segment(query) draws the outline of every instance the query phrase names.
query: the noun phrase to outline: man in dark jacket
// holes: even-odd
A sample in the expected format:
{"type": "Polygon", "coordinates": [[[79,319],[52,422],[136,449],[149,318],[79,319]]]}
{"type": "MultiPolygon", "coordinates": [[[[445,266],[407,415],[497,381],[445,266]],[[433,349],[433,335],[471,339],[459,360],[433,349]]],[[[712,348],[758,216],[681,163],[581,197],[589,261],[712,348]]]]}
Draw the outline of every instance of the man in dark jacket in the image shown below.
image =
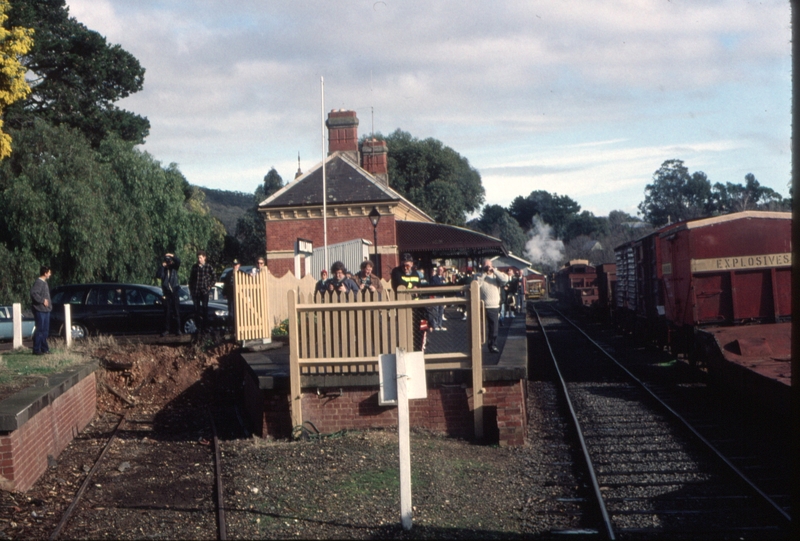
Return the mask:
{"type": "Polygon", "coordinates": [[[227,301],[229,318],[229,326],[232,332],[235,332],[235,323],[236,319],[235,314],[236,309],[235,296],[235,278],[236,274],[241,272],[245,274],[241,269],[241,265],[238,259],[234,259],[231,271],[225,276],[222,292],[227,301]]]}
{"type": "Polygon", "coordinates": [[[207,329],[207,315],[209,298],[209,294],[215,282],[215,274],[211,265],[206,262],[207,255],[203,250],[197,252],[197,263],[192,266],[189,283],[190,291],[193,300],[195,313],[195,322],[200,333],[205,333],[207,329]]]}
{"type": "Polygon", "coordinates": [[[326,283],[326,287],[329,292],[346,293],[350,292],[355,293],[359,291],[359,287],[356,282],[346,276],[346,267],[341,261],[335,261],[331,267],[331,278],[326,283]]]}
{"type": "Polygon", "coordinates": [[[41,355],[50,354],[47,338],[49,331],[50,314],[52,307],[47,279],[51,276],[51,271],[49,267],[45,266],[41,266],[39,276],[31,288],[30,293],[35,322],[34,342],[33,351],[34,355],[41,355]]]}
{"type": "Polygon", "coordinates": [[[163,302],[165,317],[165,326],[162,336],[166,336],[170,332],[171,312],[174,312],[176,321],[176,335],[181,335],[180,307],[178,270],[181,263],[179,258],[171,253],[166,253],[156,274],[156,278],[161,281],[162,292],[164,297],[163,302]]]}

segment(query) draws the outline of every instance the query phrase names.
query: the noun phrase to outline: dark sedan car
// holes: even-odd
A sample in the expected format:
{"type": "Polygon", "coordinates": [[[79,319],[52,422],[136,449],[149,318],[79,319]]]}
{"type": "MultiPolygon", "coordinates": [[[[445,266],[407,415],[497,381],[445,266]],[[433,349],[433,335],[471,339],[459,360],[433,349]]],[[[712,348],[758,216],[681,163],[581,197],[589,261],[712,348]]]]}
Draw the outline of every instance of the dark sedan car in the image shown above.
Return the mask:
{"type": "MultiPolygon", "coordinates": [[[[64,304],[71,304],[72,338],[80,338],[96,334],[146,334],[159,333],[164,330],[164,312],[162,291],[159,287],[137,284],[100,283],[96,284],[67,285],[54,288],[51,292],[53,311],[51,315],[50,335],[64,336],[64,304]]],[[[227,323],[227,305],[215,303],[208,303],[208,321],[211,328],[224,328],[227,323]]],[[[181,331],[185,333],[194,333],[197,329],[193,306],[189,304],[180,304],[181,331]]]]}

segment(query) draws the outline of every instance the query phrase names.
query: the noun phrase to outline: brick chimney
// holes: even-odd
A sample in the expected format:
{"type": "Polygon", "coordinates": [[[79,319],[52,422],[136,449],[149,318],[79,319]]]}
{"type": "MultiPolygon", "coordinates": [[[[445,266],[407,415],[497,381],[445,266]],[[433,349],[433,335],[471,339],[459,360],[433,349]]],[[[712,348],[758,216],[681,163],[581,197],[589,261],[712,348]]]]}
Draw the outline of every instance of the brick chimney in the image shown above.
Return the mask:
{"type": "Polygon", "coordinates": [[[361,147],[362,163],[362,168],[370,173],[378,179],[384,186],[388,187],[388,147],[385,141],[378,140],[373,137],[364,141],[361,147]]]}
{"type": "Polygon", "coordinates": [[[326,121],[326,125],[329,131],[329,154],[338,151],[345,152],[355,163],[360,164],[358,148],[358,138],[357,127],[359,122],[355,111],[341,110],[331,110],[326,121]]]}

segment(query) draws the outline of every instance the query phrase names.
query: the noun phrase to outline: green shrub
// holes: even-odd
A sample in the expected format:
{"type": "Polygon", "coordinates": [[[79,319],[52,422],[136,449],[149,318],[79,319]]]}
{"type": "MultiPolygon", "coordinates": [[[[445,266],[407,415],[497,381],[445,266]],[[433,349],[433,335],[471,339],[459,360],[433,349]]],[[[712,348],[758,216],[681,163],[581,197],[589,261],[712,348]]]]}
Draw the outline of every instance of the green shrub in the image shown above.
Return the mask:
{"type": "Polygon", "coordinates": [[[284,337],[288,336],[289,332],[289,320],[285,319],[277,326],[272,329],[272,337],[284,337]]]}

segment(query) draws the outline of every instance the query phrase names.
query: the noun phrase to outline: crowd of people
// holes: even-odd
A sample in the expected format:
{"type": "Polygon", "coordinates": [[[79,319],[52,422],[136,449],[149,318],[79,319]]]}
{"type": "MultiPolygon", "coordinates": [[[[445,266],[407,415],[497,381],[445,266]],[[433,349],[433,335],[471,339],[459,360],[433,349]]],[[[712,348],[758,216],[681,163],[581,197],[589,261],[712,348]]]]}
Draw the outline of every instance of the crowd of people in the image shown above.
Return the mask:
{"type": "MultiPolygon", "coordinates": [[[[391,271],[391,286],[394,291],[431,287],[466,285],[477,280],[484,307],[487,325],[487,346],[490,352],[498,352],[497,341],[499,327],[503,322],[521,313],[524,305],[524,288],[520,271],[510,268],[504,273],[493,268],[492,260],[487,258],[477,273],[468,267],[465,272],[435,264],[429,278],[408,252],[401,256],[400,264],[391,271]]],[[[314,291],[322,296],[345,293],[357,293],[377,295],[377,301],[384,292],[382,280],[375,273],[374,262],[365,258],[356,274],[352,274],[341,261],[334,261],[329,272],[323,268],[314,291]]],[[[164,299],[164,336],[172,332],[176,335],[182,335],[179,307],[180,303],[180,288],[178,274],[181,264],[180,258],[173,253],[165,253],[155,276],[160,282],[164,299]]],[[[197,260],[190,270],[189,289],[193,303],[198,332],[205,333],[208,329],[207,311],[210,293],[215,284],[216,274],[204,251],[200,250],[197,254],[197,260]]],[[[52,309],[47,281],[51,275],[50,268],[43,266],[30,294],[36,325],[34,337],[34,354],[48,354],[49,313],[52,309]]],[[[428,331],[447,331],[444,306],[436,306],[414,311],[415,325],[425,318],[428,331]]],[[[244,272],[239,261],[235,259],[231,270],[223,280],[222,292],[227,301],[231,328],[234,327],[235,309],[234,281],[237,273],[244,272]]],[[[255,275],[266,269],[265,259],[260,256],[249,273],[255,275]]],[[[464,321],[468,318],[467,308],[459,306],[458,311],[464,321]]],[[[437,298],[444,296],[441,291],[430,296],[437,298]]]]}
{"type": "MultiPolygon", "coordinates": [[[[521,271],[511,268],[504,272],[495,269],[491,259],[486,258],[477,273],[468,267],[465,272],[442,265],[433,265],[429,278],[409,253],[401,255],[399,265],[392,270],[390,276],[391,287],[395,291],[423,288],[459,285],[463,286],[477,280],[479,289],[484,306],[487,325],[487,347],[492,354],[499,352],[497,341],[500,325],[522,313],[524,308],[524,288],[521,271]]],[[[384,291],[380,278],[374,274],[374,263],[367,259],[361,263],[359,272],[352,274],[340,260],[331,265],[330,273],[323,268],[314,290],[324,300],[335,293],[373,293],[380,296],[384,291]]],[[[444,306],[434,306],[426,309],[414,309],[413,314],[413,324],[416,329],[420,323],[427,332],[447,331],[444,306]]],[[[468,310],[460,305],[457,309],[462,320],[468,320],[468,310]]],[[[442,298],[444,291],[429,295],[433,298],[442,298]]],[[[415,336],[415,349],[420,345],[415,336]]]]}

